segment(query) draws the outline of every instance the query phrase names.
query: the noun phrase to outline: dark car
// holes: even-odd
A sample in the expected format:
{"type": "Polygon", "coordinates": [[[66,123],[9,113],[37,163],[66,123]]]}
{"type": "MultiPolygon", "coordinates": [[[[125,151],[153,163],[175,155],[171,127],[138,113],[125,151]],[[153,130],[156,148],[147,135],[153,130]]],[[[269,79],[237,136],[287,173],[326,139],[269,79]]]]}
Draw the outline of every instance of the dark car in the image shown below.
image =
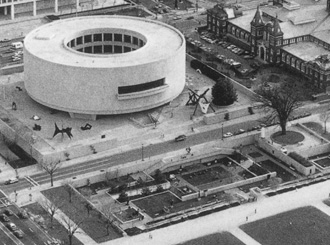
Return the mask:
{"type": "Polygon", "coordinates": [[[12,216],[14,213],[9,209],[5,209],[4,211],[4,215],[5,214],[9,216],[12,216]]]}
{"type": "Polygon", "coordinates": [[[18,238],[23,238],[23,233],[24,235],[23,231],[18,229],[19,230],[16,230],[12,233],[18,238]]]}
{"type": "Polygon", "coordinates": [[[18,216],[22,219],[27,219],[28,217],[28,215],[26,211],[24,209],[22,212],[21,210],[18,214],[18,216]]]}
{"type": "Polygon", "coordinates": [[[186,135],[179,135],[179,136],[175,138],[175,142],[184,141],[186,139],[186,135]]]}
{"type": "Polygon", "coordinates": [[[10,221],[7,215],[5,214],[0,214],[0,220],[4,222],[6,222],[10,221]]]}

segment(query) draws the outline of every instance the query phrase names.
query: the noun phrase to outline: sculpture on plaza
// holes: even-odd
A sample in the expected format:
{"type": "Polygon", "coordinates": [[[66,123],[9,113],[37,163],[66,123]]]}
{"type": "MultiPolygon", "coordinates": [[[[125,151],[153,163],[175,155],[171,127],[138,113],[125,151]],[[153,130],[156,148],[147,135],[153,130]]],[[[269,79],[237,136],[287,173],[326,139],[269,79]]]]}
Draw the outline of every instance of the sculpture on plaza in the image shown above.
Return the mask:
{"type": "Polygon", "coordinates": [[[63,128],[63,127],[62,125],[62,129],[59,129],[56,123],[55,124],[55,131],[53,135],[53,139],[57,134],[61,133],[63,138],[63,134],[66,133],[69,138],[71,139],[73,136],[71,132],[72,128],[71,127],[63,128]]]}

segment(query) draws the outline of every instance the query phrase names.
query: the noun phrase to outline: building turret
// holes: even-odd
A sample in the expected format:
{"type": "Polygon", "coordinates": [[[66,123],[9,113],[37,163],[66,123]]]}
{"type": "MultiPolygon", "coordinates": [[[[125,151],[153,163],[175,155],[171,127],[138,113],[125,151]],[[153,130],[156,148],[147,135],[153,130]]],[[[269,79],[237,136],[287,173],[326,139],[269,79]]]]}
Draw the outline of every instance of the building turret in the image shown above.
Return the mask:
{"type": "Polygon", "coordinates": [[[283,37],[283,33],[280,26],[278,18],[277,19],[277,15],[271,26],[270,25],[268,30],[269,32],[269,51],[268,55],[269,59],[268,62],[273,63],[279,63],[280,61],[280,49],[282,45],[283,37]]]}
{"type": "Polygon", "coordinates": [[[259,6],[258,6],[254,17],[250,24],[251,26],[251,53],[256,55],[257,53],[257,41],[262,39],[265,26],[265,23],[262,17],[261,10],[260,12],[259,6]]]}

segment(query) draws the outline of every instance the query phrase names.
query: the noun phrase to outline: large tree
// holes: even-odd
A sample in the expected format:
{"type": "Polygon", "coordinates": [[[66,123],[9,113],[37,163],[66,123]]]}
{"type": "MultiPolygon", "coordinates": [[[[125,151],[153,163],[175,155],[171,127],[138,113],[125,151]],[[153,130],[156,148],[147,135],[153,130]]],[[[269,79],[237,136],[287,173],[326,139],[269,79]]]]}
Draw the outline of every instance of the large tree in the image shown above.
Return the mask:
{"type": "Polygon", "coordinates": [[[294,110],[301,106],[302,94],[298,88],[297,90],[295,83],[283,82],[282,84],[277,86],[271,87],[266,83],[262,84],[256,91],[256,95],[254,98],[254,102],[256,102],[258,107],[264,109],[267,115],[265,120],[268,122],[276,122],[278,121],[282,131],[282,135],[286,135],[286,128],[288,120],[290,116],[294,110]]]}
{"type": "Polygon", "coordinates": [[[233,85],[228,79],[224,78],[219,78],[213,87],[212,90],[213,101],[212,101],[215,105],[224,106],[232,104],[236,101],[237,101],[237,94],[236,90],[233,86],[233,85]]]}
{"type": "Polygon", "coordinates": [[[321,113],[319,117],[320,117],[320,119],[324,124],[324,132],[326,135],[327,131],[327,127],[326,126],[327,122],[330,118],[330,111],[326,111],[322,113],[321,113]]]}
{"type": "Polygon", "coordinates": [[[103,203],[100,211],[103,215],[102,214],[98,222],[101,222],[105,227],[107,231],[107,235],[110,235],[110,231],[113,224],[116,221],[114,217],[113,210],[113,205],[109,203],[103,203]]]}
{"type": "Polygon", "coordinates": [[[49,199],[44,198],[39,201],[44,208],[44,209],[48,211],[51,221],[51,228],[53,228],[53,222],[55,214],[59,211],[64,204],[64,201],[59,197],[53,197],[56,198],[51,201],[47,200],[49,199]]]}
{"type": "Polygon", "coordinates": [[[68,237],[69,242],[67,243],[70,245],[72,245],[73,239],[74,234],[79,232],[78,230],[81,225],[84,221],[84,219],[81,215],[77,213],[76,216],[75,222],[73,221],[65,215],[61,215],[61,218],[63,226],[67,229],[66,230],[68,237]]]}
{"type": "Polygon", "coordinates": [[[56,171],[59,167],[61,162],[59,161],[41,161],[39,164],[43,170],[44,169],[50,176],[51,184],[52,187],[53,185],[53,176],[56,171]]]}

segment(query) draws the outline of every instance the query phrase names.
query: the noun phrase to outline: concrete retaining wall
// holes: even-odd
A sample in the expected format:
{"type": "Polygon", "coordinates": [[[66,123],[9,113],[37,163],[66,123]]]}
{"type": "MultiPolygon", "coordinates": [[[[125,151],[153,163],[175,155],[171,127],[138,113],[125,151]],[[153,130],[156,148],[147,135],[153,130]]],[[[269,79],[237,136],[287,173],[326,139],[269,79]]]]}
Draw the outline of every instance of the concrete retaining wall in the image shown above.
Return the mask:
{"type": "Polygon", "coordinates": [[[245,185],[268,179],[268,178],[272,177],[276,177],[276,172],[273,172],[271,173],[259,176],[245,180],[240,181],[226,185],[213,188],[207,190],[205,194],[210,195],[208,194],[213,194],[218,192],[230,189],[239,187],[245,185]]]}
{"type": "Polygon", "coordinates": [[[269,153],[273,155],[280,160],[285,163],[289,166],[293,166],[298,172],[306,176],[311,175],[315,173],[315,165],[309,166],[311,167],[306,167],[301,164],[274,147],[267,142],[266,140],[259,137],[256,137],[256,142],[259,146],[260,147],[269,153]]]}

